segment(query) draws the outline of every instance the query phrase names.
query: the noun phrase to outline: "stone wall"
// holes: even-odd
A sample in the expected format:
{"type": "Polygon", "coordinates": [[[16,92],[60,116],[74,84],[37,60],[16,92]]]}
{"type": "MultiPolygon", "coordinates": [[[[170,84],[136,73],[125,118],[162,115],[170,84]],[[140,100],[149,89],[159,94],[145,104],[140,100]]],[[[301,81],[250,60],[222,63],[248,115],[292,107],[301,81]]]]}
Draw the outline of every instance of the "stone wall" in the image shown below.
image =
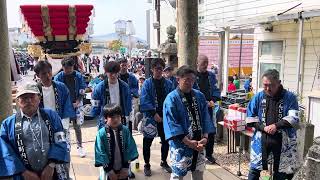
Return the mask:
{"type": "Polygon", "coordinates": [[[313,144],[310,148],[307,155],[306,160],[303,167],[301,168],[294,178],[294,180],[318,180],[320,176],[320,137],[318,137],[314,139],[313,144]]]}

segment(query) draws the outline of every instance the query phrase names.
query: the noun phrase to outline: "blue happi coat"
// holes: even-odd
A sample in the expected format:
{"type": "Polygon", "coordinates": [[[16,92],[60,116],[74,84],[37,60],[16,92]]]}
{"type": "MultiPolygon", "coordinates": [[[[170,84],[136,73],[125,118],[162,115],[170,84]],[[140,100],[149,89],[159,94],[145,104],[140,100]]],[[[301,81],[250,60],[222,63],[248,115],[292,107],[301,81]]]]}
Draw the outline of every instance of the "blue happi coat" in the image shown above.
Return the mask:
{"type": "MultiPolygon", "coordinates": [[[[282,147],[280,159],[279,172],[283,172],[289,174],[295,173],[300,166],[300,162],[298,158],[297,149],[297,135],[296,131],[299,123],[299,116],[298,114],[299,108],[296,96],[291,92],[285,90],[283,97],[283,112],[282,119],[289,122],[293,128],[288,128],[279,130],[282,134],[282,147]]],[[[263,123],[263,109],[262,103],[265,102],[265,97],[266,95],[263,91],[256,94],[252,99],[249,104],[247,108],[247,115],[246,122],[249,123],[255,123],[253,122],[263,123]]],[[[251,143],[251,147],[250,168],[252,169],[263,170],[262,161],[262,135],[261,131],[256,130],[253,135],[251,143]]]]}
{"type": "MultiPolygon", "coordinates": [[[[73,105],[70,98],[70,94],[68,89],[66,85],[63,83],[56,81],[52,81],[52,86],[53,86],[56,104],[55,107],[56,107],[56,111],[59,115],[61,119],[70,118],[76,117],[75,108],[74,110],[73,105]]],[[[43,99],[43,95],[41,98],[40,108],[44,108],[43,99]]],[[[43,91],[41,90],[40,90],[41,92],[43,91]]]]}
{"type": "Polygon", "coordinates": [[[177,89],[175,88],[179,85],[178,84],[177,80],[175,76],[170,77],[169,79],[172,83],[172,88],[175,89],[177,89]]]}
{"type": "MultiPolygon", "coordinates": [[[[141,90],[140,101],[140,110],[144,115],[145,120],[144,124],[143,133],[144,137],[151,138],[153,138],[157,136],[157,126],[156,122],[154,118],[153,112],[156,111],[157,107],[156,100],[156,90],[153,82],[153,78],[151,77],[144,82],[141,90]]],[[[166,97],[173,89],[172,88],[172,82],[169,80],[165,79],[164,86],[164,91],[166,97]]]]}
{"type": "MultiPolygon", "coordinates": [[[[23,179],[21,173],[25,171],[26,167],[19,153],[18,147],[15,136],[15,131],[16,113],[3,121],[1,126],[0,147],[0,177],[9,176],[13,176],[14,179],[17,180],[23,179]]],[[[70,157],[65,140],[58,140],[55,137],[51,145],[48,154],[48,159],[51,160],[62,163],[67,163],[70,161],[70,157]]],[[[44,111],[46,114],[50,123],[52,129],[53,137],[60,134],[63,134],[63,129],[59,115],[55,112],[49,109],[39,109],[44,111]]]]}
{"type": "Polygon", "coordinates": [[[250,79],[247,79],[244,84],[244,88],[248,93],[250,90],[250,86],[251,88],[250,82],[251,84],[250,79]]]}
{"type": "MultiPolygon", "coordinates": [[[[85,89],[87,86],[84,78],[82,74],[76,71],[74,71],[75,81],[75,92],[69,92],[71,93],[75,93],[76,95],[76,99],[80,100],[85,94],[85,89]]],[[[64,71],[62,71],[58,73],[54,78],[55,81],[59,81],[60,82],[65,83],[65,75],[64,71]]]]}
{"type": "MultiPolygon", "coordinates": [[[[92,99],[91,101],[92,105],[91,116],[94,117],[98,117],[98,127],[99,129],[105,126],[105,124],[103,114],[103,108],[106,104],[106,90],[105,81],[101,81],[95,88],[92,94],[92,99]]],[[[120,96],[120,103],[124,116],[129,116],[131,111],[132,111],[132,99],[130,91],[128,84],[123,81],[119,79],[118,78],[119,84],[120,96]]]]}
{"type": "MultiPolygon", "coordinates": [[[[113,166],[112,162],[110,162],[114,153],[113,151],[112,153],[112,147],[113,149],[114,145],[111,141],[110,143],[109,140],[114,142],[115,141],[110,139],[110,131],[107,136],[107,133],[106,128],[101,128],[98,132],[95,143],[95,166],[98,167],[102,167],[106,165],[108,165],[108,167],[113,166]],[[111,146],[109,145],[112,144],[111,146]]],[[[138,158],[138,153],[136,144],[127,126],[120,125],[120,127],[122,134],[122,147],[119,146],[121,153],[122,158],[123,168],[129,168],[129,162],[134,160],[138,158]]]]}
{"type": "Polygon", "coordinates": [[[139,97],[139,84],[137,79],[134,75],[133,73],[129,72],[128,75],[129,73],[128,83],[130,90],[132,96],[135,97],[139,97]]]}
{"type": "MultiPolygon", "coordinates": [[[[165,100],[163,110],[163,119],[164,131],[166,139],[169,140],[170,150],[170,156],[172,163],[172,169],[174,174],[178,176],[185,176],[189,170],[190,170],[193,156],[193,152],[194,150],[190,148],[181,141],[183,140],[177,137],[182,136],[182,137],[190,135],[191,127],[191,122],[189,118],[187,108],[182,101],[182,99],[179,94],[178,89],[177,89],[168,94],[165,100]]],[[[213,123],[210,119],[208,111],[207,102],[204,95],[199,91],[193,88],[193,92],[196,98],[196,102],[200,115],[200,123],[203,136],[203,134],[215,133],[216,129],[213,123]]],[[[205,159],[202,151],[198,156],[197,170],[204,171],[204,165],[205,159]]]]}

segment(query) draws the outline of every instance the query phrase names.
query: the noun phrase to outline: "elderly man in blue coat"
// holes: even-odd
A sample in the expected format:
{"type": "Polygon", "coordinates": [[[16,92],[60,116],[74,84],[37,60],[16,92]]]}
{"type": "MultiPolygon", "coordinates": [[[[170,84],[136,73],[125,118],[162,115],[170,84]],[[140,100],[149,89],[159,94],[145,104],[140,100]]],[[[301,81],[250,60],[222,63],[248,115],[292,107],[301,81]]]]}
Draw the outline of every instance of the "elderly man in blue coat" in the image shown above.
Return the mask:
{"type": "Polygon", "coordinates": [[[165,136],[167,140],[169,140],[172,169],[171,179],[182,179],[186,175],[188,171],[192,171],[192,179],[201,180],[203,179],[203,173],[205,169],[205,160],[206,160],[204,151],[205,147],[208,142],[208,134],[215,132],[215,127],[209,115],[208,110],[207,102],[204,94],[197,90],[192,88],[196,78],[194,70],[187,66],[182,66],[177,71],[178,88],[173,91],[166,97],[163,108],[163,119],[165,136]]]}
{"type": "Polygon", "coordinates": [[[16,180],[22,179],[27,180],[54,179],[67,179],[67,172],[64,172],[65,168],[59,168],[61,164],[68,163],[70,159],[65,136],[59,115],[55,112],[49,109],[39,108],[40,100],[40,93],[36,84],[27,84],[18,88],[17,97],[17,104],[19,108],[18,112],[4,120],[1,126],[0,143],[0,177],[11,177],[16,180]]]}
{"type": "Polygon", "coordinates": [[[279,71],[272,69],[265,71],[262,77],[262,82],[264,90],[256,94],[249,103],[247,110],[247,125],[255,128],[255,130],[251,143],[250,171],[248,176],[248,180],[259,180],[261,170],[267,170],[268,168],[267,164],[271,153],[273,154],[273,179],[277,180],[292,179],[295,172],[297,171],[301,164],[298,158],[297,149],[297,129],[299,126],[299,108],[297,98],[293,93],[284,89],[279,78],[279,71]]]}
{"type": "MultiPolygon", "coordinates": [[[[214,107],[214,103],[219,100],[221,99],[221,93],[219,89],[217,87],[217,82],[216,75],[212,72],[207,70],[208,68],[208,57],[204,55],[199,55],[197,65],[197,74],[196,81],[194,87],[199,90],[205,95],[207,101],[208,107],[208,111],[211,119],[215,124],[216,117],[213,116],[214,107]]],[[[215,163],[215,159],[213,156],[214,143],[215,133],[210,133],[208,137],[208,143],[206,147],[206,157],[208,161],[212,164],[215,163]]]]}

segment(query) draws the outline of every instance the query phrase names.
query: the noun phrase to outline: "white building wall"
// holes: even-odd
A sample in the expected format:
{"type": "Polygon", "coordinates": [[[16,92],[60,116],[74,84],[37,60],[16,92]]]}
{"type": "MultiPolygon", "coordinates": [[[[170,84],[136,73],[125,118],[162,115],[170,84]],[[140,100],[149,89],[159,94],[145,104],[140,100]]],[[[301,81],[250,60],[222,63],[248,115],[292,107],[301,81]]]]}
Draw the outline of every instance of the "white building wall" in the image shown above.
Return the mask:
{"type": "MultiPolygon", "coordinates": [[[[169,4],[165,1],[161,1],[160,12],[160,43],[164,43],[167,39],[167,37],[166,28],[171,25],[175,26],[176,28],[176,10],[169,4]]],[[[154,2],[150,3],[150,26],[148,27],[150,30],[150,48],[152,49],[156,49],[157,47],[157,30],[153,28],[153,23],[157,22],[155,7],[154,0],[152,1],[154,2]]]]}
{"type": "MultiPolygon", "coordinates": [[[[283,72],[280,74],[284,87],[292,91],[296,90],[297,79],[296,75],[297,57],[297,48],[298,40],[299,24],[293,21],[288,21],[278,22],[272,23],[273,27],[273,32],[266,32],[263,27],[260,26],[256,27],[254,34],[255,40],[254,46],[254,50],[253,77],[253,87],[258,88],[258,77],[259,41],[280,40],[284,40],[283,59],[283,64],[282,68],[283,72]]],[[[312,90],[320,90],[320,85],[316,71],[317,67],[316,66],[320,59],[320,17],[316,17],[305,21],[304,26],[303,39],[304,43],[302,55],[302,60],[304,68],[303,71],[303,85],[302,83],[303,91],[304,103],[308,94],[309,94],[312,87],[314,76],[316,75],[315,85],[312,90]],[[311,23],[311,29],[309,28],[311,23]]]]}

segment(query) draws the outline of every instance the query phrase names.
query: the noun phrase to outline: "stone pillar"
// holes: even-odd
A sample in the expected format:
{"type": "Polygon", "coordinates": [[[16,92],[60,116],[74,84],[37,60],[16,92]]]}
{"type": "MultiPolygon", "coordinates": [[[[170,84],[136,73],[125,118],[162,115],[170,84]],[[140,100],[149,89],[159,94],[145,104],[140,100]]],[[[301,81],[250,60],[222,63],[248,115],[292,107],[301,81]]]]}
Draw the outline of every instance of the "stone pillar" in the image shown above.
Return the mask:
{"type": "Polygon", "coordinates": [[[320,137],[316,137],[314,141],[313,146],[312,145],[308,152],[306,168],[306,179],[315,180],[319,178],[320,176],[320,137]]]}
{"type": "Polygon", "coordinates": [[[320,137],[318,137],[314,139],[313,144],[310,148],[307,155],[304,165],[295,176],[293,179],[296,180],[303,180],[301,179],[308,180],[318,180],[320,176],[320,137]]]}
{"type": "Polygon", "coordinates": [[[180,66],[184,65],[188,65],[196,69],[196,65],[198,53],[198,0],[177,0],[177,7],[178,41],[178,65],[180,66]]]}
{"type": "Polygon", "coordinates": [[[7,13],[6,0],[1,0],[0,3],[0,55],[1,53],[0,60],[0,80],[1,84],[0,89],[0,122],[10,115],[12,114],[12,100],[11,93],[12,95],[11,88],[11,80],[9,54],[9,43],[8,32],[7,13]]]}

